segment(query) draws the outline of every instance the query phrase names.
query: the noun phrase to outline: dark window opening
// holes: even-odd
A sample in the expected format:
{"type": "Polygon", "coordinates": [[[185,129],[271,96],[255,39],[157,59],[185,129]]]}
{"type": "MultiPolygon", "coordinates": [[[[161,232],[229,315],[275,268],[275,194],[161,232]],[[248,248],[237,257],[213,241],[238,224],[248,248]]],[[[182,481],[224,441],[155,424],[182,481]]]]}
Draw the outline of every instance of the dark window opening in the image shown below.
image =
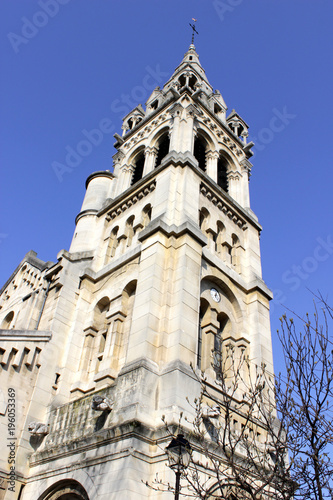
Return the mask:
{"type": "Polygon", "coordinates": [[[157,157],[156,159],[156,163],[155,167],[158,167],[161,163],[164,157],[168,154],[169,150],[170,143],[170,139],[168,134],[166,134],[161,140],[159,144],[157,157]]]}
{"type": "Polygon", "coordinates": [[[132,129],[134,125],[134,121],[133,118],[130,118],[128,121],[128,125],[130,130],[132,129]]]}
{"type": "Polygon", "coordinates": [[[224,191],[228,192],[228,180],[227,176],[228,164],[227,160],[224,158],[220,158],[218,161],[218,184],[224,191]]]}
{"type": "Polygon", "coordinates": [[[133,173],[131,185],[135,184],[135,183],[141,179],[143,175],[143,171],[145,159],[144,153],[140,153],[135,162],[135,168],[133,173]]]}
{"type": "Polygon", "coordinates": [[[189,80],[189,87],[193,89],[194,91],[195,89],[195,85],[197,81],[197,79],[193,76],[191,76],[189,80]]]}
{"type": "Polygon", "coordinates": [[[183,75],[182,74],[179,78],[179,82],[181,87],[184,87],[186,84],[186,77],[183,75]]]}
{"type": "Polygon", "coordinates": [[[206,170],[206,148],[204,143],[200,138],[196,138],[194,144],[194,155],[197,160],[199,164],[199,168],[204,171],[206,170]]]}
{"type": "Polygon", "coordinates": [[[150,106],[152,108],[150,109],[156,110],[158,107],[158,100],[156,100],[152,102],[150,106]]]}
{"type": "Polygon", "coordinates": [[[223,336],[223,332],[227,324],[228,320],[226,316],[220,314],[218,318],[219,327],[216,334],[214,338],[214,369],[218,378],[220,378],[222,374],[222,348],[223,336]]]}
{"type": "Polygon", "coordinates": [[[244,128],[241,124],[240,124],[238,128],[238,137],[241,137],[242,132],[243,134],[244,128]]]}
{"type": "Polygon", "coordinates": [[[215,103],[214,106],[214,113],[218,114],[219,113],[221,112],[222,108],[215,103]]]}

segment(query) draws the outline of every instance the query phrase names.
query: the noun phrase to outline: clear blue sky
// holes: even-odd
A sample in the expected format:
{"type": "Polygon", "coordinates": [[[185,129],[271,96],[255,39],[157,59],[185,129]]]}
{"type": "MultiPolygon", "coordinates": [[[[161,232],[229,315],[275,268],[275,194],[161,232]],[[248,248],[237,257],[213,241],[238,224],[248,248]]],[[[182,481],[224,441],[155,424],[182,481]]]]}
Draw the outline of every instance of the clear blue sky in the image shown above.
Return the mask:
{"type": "Polygon", "coordinates": [[[112,168],[113,132],[121,133],[121,119],[126,113],[128,98],[135,105],[146,100],[149,94],[144,85],[151,70],[162,72],[161,85],[180,62],[189,45],[191,37],[189,23],[192,17],[197,18],[198,37],[195,44],[210,83],[222,93],[230,112],[234,107],[250,126],[250,136],[257,144],[250,186],[252,207],[263,227],[261,242],[263,277],[276,296],[272,309],[272,330],[274,340],[279,317],[286,306],[302,314],[311,307],[311,299],[306,289],[319,290],[333,302],[332,155],[332,31],[333,0],[140,0],[115,1],[111,0],[1,0],[0,45],[2,57],[1,86],[1,166],[2,170],[0,243],[1,265],[0,281],[1,286],[30,249],[37,251],[40,259],[56,261],[58,250],[69,247],[74,229],[74,220],[83,200],[85,180],[92,171],[112,168]],[[80,161],[79,165],[57,177],[53,168],[54,162],[65,163],[66,147],[75,148],[85,138],[83,131],[97,128],[103,118],[111,119],[114,129],[80,161]],[[282,122],[273,118],[282,114],[282,122]]]}

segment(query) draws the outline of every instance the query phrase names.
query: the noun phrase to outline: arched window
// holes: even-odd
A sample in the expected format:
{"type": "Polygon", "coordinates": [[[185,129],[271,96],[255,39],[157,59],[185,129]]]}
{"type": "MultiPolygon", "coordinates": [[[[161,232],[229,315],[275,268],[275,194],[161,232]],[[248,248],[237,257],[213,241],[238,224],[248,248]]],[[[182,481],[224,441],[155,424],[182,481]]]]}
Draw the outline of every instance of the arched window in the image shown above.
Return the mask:
{"type": "Polygon", "coordinates": [[[199,166],[200,169],[204,171],[206,170],[206,152],[207,144],[205,140],[199,136],[198,135],[195,139],[194,144],[194,155],[198,162],[199,166]]]}
{"type": "Polygon", "coordinates": [[[145,160],[145,156],[143,151],[136,156],[134,163],[134,172],[133,172],[131,185],[135,184],[137,182],[142,178],[145,160]]]}
{"type": "Polygon", "coordinates": [[[215,250],[221,257],[223,253],[224,233],[225,227],[221,221],[218,221],[217,224],[217,233],[215,246],[215,250]]]}
{"type": "Polygon", "coordinates": [[[152,209],[151,204],[149,204],[145,206],[142,212],[142,225],[144,229],[147,225],[148,225],[151,220],[152,214],[152,209]]]}
{"type": "Polygon", "coordinates": [[[238,251],[240,242],[238,237],[234,234],[232,234],[232,239],[231,258],[231,265],[235,266],[235,267],[239,264],[238,260],[239,254],[238,256],[239,250],[238,251]]]}
{"type": "Polygon", "coordinates": [[[119,226],[115,226],[117,227],[113,228],[110,234],[107,250],[105,258],[105,264],[107,264],[110,258],[114,257],[118,243],[117,235],[119,230],[119,226]]]}
{"type": "Polygon", "coordinates": [[[14,316],[14,312],[12,311],[8,313],[3,320],[1,326],[2,329],[10,329],[10,327],[12,323],[14,316]]]}
{"type": "Polygon", "coordinates": [[[127,247],[131,245],[132,243],[133,237],[135,233],[134,232],[134,228],[133,228],[135,216],[133,215],[127,219],[126,224],[126,229],[127,243],[127,247]]]}
{"type": "Polygon", "coordinates": [[[207,225],[209,217],[209,213],[207,209],[203,207],[199,210],[199,226],[202,231],[204,231],[207,229],[207,225]]]}
{"type": "Polygon", "coordinates": [[[218,163],[218,179],[217,183],[224,191],[228,192],[228,180],[227,176],[228,168],[228,162],[225,157],[223,157],[223,156],[219,158],[218,163]]]}
{"type": "Polygon", "coordinates": [[[97,355],[97,359],[95,361],[95,372],[98,372],[103,359],[106,341],[108,333],[108,327],[107,320],[106,316],[109,309],[110,303],[108,297],[105,297],[99,301],[95,307],[94,314],[94,321],[93,325],[97,333],[96,332],[95,344],[94,349],[97,355]]]}
{"type": "Polygon", "coordinates": [[[158,151],[156,161],[155,168],[159,166],[161,163],[164,157],[168,154],[170,145],[170,140],[168,132],[161,137],[161,138],[158,144],[158,151]]]}

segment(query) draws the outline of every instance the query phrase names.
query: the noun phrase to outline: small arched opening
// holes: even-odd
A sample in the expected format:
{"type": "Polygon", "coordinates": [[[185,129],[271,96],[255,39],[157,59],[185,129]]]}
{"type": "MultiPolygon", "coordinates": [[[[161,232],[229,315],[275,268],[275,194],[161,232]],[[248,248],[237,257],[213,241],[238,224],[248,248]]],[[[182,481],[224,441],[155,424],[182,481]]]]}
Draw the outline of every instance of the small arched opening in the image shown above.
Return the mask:
{"type": "Polygon", "coordinates": [[[135,233],[134,230],[134,222],[135,216],[133,215],[129,217],[126,222],[126,231],[127,243],[127,247],[131,245],[135,233]]]}
{"type": "Polygon", "coordinates": [[[14,312],[12,311],[6,315],[1,324],[1,329],[10,329],[11,326],[14,318],[14,312]]]}
{"type": "Polygon", "coordinates": [[[209,217],[209,211],[204,207],[202,207],[199,211],[199,226],[202,231],[206,231],[208,223],[209,217]]]}
{"type": "Polygon", "coordinates": [[[107,264],[110,258],[114,257],[115,255],[116,249],[118,245],[118,240],[117,235],[118,237],[119,226],[116,226],[111,230],[108,243],[105,259],[105,264],[107,264]]]}
{"type": "Polygon", "coordinates": [[[215,250],[221,257],[223,253],[223,245],[225,237],[224,236],[225,228],[224,224],[220,221],[217,221],[217,233],[215,246],[215,250]]]}
{"type": "Polygon", "coordinates": [[[147,225],[148,225],[151,220],[152,214],[152,208],[151,204],[149,204],[145,206],[142,211],[142,225],[144,229],[147,225]]]}

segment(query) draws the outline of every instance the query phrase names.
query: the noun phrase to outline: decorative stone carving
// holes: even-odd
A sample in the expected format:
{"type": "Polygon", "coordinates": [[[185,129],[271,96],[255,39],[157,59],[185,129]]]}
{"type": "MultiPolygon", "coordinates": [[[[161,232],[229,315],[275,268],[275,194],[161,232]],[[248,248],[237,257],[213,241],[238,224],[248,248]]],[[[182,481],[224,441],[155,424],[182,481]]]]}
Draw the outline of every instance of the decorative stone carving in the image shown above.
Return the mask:
{"type": "Polygon", "coordinates": [[[111,411],[113,407],[113,402],[106,397],[98,396],[98,395],[93,397],[92,402],[92,407],[91,405],[92,410],[99,411],[111,411]]]}
{"type": "Polygon", "coordinates": [[[125,211],[140,200],[146,196],[154,190],[156,186],[156,180],[148,185],[144,186],[142,189],[135,193],[131,198],[127,199],[125,203],[122,203],[115,207],[110,211],[106,217],[106,221],[110,221],[125,211]]]}
{"type": "Polygon", "coordinates": [[[216,405],[212,407],[208,406],[204,406],[201,411],[201,415],[203,419],[217,419],[220,417],[221,413],[219,405],[216,405]]]}
{"type": "Polygon", "coordinates": [[[30,434],[35,435],[44,436],[48,434],[48,425],[44,424],[40,422],[31,422],[28,426],[28,432],[29,430],[30,434]]]}
{"type": "Polygon", "coordinates": [[[220,210],[225,214],[239,227],[243,230],[243,231],[247,229],[247,225],[246,221],[221,198],[216,195],[212,192],[208,186],[202,183],[200,187],[200,193],[204,196],[214,204],[220,210]]]}

